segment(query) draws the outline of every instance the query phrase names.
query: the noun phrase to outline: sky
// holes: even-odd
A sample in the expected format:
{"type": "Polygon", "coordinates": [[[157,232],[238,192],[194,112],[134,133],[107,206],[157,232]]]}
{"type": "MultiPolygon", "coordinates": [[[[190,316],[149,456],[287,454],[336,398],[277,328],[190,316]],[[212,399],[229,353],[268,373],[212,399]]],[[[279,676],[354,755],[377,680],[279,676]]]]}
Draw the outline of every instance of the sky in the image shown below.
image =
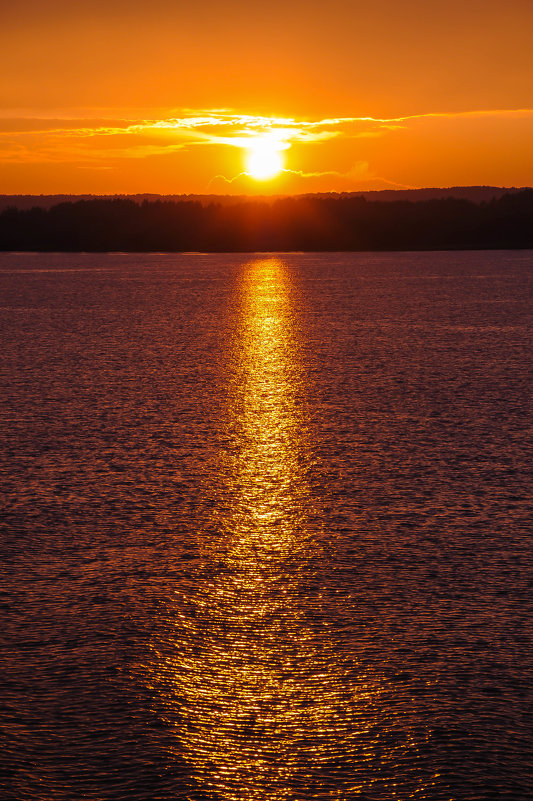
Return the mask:
{"type": "Polygon", "coordinates": [[[151,0],[21,0],[1,6],[0,91],[0,194],[51,194],[56,193],[271,194],[468,185],[533,186],[533,58],[532,54],[533,0],[305,0],[272,0],[268,2],[151,0]]]}

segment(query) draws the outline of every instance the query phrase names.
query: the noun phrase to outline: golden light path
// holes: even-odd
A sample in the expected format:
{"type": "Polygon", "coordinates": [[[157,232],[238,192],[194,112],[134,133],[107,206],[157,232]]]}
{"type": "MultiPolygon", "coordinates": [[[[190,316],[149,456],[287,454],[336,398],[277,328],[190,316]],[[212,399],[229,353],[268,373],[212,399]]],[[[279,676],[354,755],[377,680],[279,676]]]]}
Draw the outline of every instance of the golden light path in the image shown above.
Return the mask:
{"type": "Polygon", "coordinates": [[[320,546],[320,501],[307,478],[314,451],[305,412],[306,373],[299,356],[297,328],[291,306],[291,279],[289,270],[279,258],[253,260],[246,266],[229,374],[225,425],[227,447],[222,449],[214,471],[216,488],[210,531],[198,533],[203,540],[201,564],[191,571],[190,582],[183,584],[154,637],[153,683],[159,693],[163,719],[172,727],[176,759],[183,761],[191,790],[183,797],[200,801],[278,801],[292,799],[356,797],[373,783],[372,764],[378,764],[376,718],[382,687],[359,670],[351,652],[332,638],[327,600],[321,591],[320,572],[327,561],[320,546]]]}

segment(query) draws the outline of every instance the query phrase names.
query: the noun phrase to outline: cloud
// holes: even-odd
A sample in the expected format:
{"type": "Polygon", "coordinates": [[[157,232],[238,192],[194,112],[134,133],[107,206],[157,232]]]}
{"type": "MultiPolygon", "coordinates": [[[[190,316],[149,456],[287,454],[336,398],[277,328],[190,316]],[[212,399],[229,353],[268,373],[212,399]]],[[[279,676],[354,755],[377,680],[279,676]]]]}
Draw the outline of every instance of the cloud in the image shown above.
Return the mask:
{"type": "MultiPolygon", "coordinates": [[[[192,109],[153,116],[128,113],[121,118],[116,110],[93,110],[92,118],[85,109],[83,114],[36,116],[28,110],[0,118],[0,162],[66,162],[95,163],[100,160],[141,159],[198,146],[225,146],[247,149],[258,136],[274,139],[280,149],[287,149],[296,143],[307,145],[319,144],[336,138],[357,139],[373,138],[393,134],[398,130],[409,128],[420,122],[443,119],[454,120],[495,118],[512,120],[533,119],[533,109],[507,109],[436,112],[387,118],[376,118],[369,116],[308,119],[242,114],[227,109],[205,110],[192,109]]],[[[307,175],[339,175],[336,170],[326,170],[307,175]]]]}

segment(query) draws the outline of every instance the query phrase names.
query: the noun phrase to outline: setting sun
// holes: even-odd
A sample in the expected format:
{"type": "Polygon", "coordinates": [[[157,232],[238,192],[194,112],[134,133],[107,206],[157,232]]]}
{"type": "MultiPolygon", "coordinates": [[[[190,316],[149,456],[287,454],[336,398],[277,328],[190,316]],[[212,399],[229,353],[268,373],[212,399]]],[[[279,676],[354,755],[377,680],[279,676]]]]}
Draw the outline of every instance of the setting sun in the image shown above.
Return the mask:
{"type": "Polygon", "coordinates": [[[248,148],[247,161],[246,159],[247,172],[254,178],[258,180],[266,180],[274,177],[280,173],[283,168],[283,161],[280,152],[281,147],[279,142],[265,138],[261,138],[254,141],[248,148]]]}

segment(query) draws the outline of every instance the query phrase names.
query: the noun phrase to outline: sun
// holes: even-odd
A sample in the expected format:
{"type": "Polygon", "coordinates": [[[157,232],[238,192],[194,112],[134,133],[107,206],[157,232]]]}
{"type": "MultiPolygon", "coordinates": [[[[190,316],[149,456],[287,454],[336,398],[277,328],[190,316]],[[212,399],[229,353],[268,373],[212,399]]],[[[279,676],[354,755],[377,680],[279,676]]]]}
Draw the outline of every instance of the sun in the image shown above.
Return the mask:
{"type": "Polygon", "coordinates": [[[265,138],[258,138],[251,143],[247,148],[248,151],[246,161],[247,173],[252,177],[258,180],[265,180],[273,178],[279,174],[283,169],[283,161],[280,150],[284,149],[282,144],[276,140],[265,138]]]}

